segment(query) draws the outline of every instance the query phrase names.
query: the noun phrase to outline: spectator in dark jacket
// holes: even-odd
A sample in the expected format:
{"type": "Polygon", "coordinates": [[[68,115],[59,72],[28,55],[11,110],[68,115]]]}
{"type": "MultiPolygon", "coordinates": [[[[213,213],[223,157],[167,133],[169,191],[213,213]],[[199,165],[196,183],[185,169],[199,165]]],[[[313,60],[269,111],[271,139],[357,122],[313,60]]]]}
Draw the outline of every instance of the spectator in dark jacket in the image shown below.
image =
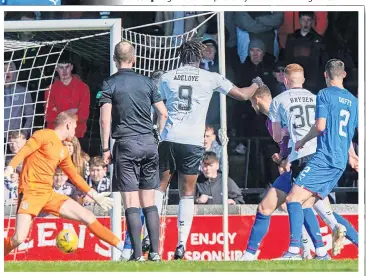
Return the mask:
{"type": "Polygon", "coordinates": [[[17,82],[17,77],[18,71],[14,62],[4,63],[4,125],[5,137],[7,137],[7,132],[14,130],[20,130],[22,129],[29,133],[31,132],[33,118],[34,116],[34,105],[30,94],[25,87],[17,82]]]}
{"type": "Polygon", "coordinates": [[[248,56],[245,61],[240,67],[237,73],[237,76],[239,87],[243,86],[250,83],[252,79],[256,76],[260,76],[266,85],[270,87],[274,82],[274,78],[272,74],[273,67],[275,62],[274,56],[268,53],[265,45],[262,40],[257,39],[253,39],[249,44],[249,49],[248,56]]]}
{"type": "Polygon", "coordinates": [[[274,86],[272,88],[271,93],[273,98],[280,94],[281,93],[287,90],[284,84],[284,72],[286,65],[286,63],[282,61],[279,61],[274,65],[273,74],[276,80],[276,82],[274,86]]]}
{"type": "Polygon", "coordinates": [[[325,63],[328,59],[326,54],[322,36],[317,33],[313,28],[314,12],[299,12],[300,29],[298,29],[292,34],[288,36],[285,49],[285,61],[287,64],[294,63],[300,64],[304,69],[306,82],[305,87],[311,91],[316,92],[319,85],[323,87],[323,82],[320,81],[323,79],[323,70],[325,63]]]}
{"type": "MultiPolygon", "coordinates": [[[[219,166],[219,161],[215,153],[208,151],[210,152],[205,152],[203,160],[201,165],[201,169],[203,174],[198,180],[196,188],[196,203],[203,204],[223,204],[222,185],[222,175],[218,172],[219,166]]],[[[232,205],[245,203],[243,197],[242,193],[240,189],[234,181],[230,178],[228,178],[228,204],[232,205]]]]}
{"type": "MultiPolygon", "coordinates": [[[[263,42],[258,39],[253,39],[249,45],[249,55],[244,64],[241,65],[237,73],[237,76],[239,87],[247,86],[255,76],[260,76],[264,82],[271,90],[275,90],[276,81],[273,75],[273,70],[275,58],[266,52],[266,48],[263,42]]],[[[233,125],[236,130],[237,136],[241,137],[244,136],[257,136],[266,135],[267,132],[264,126],[265,118],[261,116],[256,116],[255,112],[252,109],[249,102],[235,102],[233,110],[234,116],[233,125]]]]}
{"type": "Polygon", "coordinates": [[[259,39],[263,41],[268,53],[277,57],[279,53],[279,45],[277,35],[277,30],[283,21],[284,13],[282,12],[234,12],[234,21],[237,27],[238,53],[242,62],[246,60],[248,43],[254,39],[259,39]]]}
{"type": "MultiPolygon", "coordinates": [[[[213,72],[219,73],[218,45],[213,35],[205,34],[202,42],[206,47],[203,52],[203,56],[202,60],[200,64],[200,68],[208,71],[213,72]]],[[[206,124],[212,125],[217,131],[220,127],[220,93],[214,93],[211,99],[209,107],[206,118],[206,124]]],[[[234,74],[230,67],[226,66],[226,76],[230,81],[234,82],[234,74]]]]}

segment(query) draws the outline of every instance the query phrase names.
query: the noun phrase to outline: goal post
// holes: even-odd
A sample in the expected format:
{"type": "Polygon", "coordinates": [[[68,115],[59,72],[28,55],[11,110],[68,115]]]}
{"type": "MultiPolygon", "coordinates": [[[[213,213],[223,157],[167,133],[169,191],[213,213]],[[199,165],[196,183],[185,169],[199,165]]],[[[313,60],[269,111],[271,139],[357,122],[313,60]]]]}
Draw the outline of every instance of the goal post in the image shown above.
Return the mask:
{"type": "MultiPolygon", "coordinates": [[[[223,245],[224,259],[226,261],[230,260],[229,253],[229,242],[228,215],[228,168],[227,133],[227,116],[226,95],[220,94],[220,132],[222,147],[222,156],[223,160],[222,175],[222,185],[223,207],[223,231],[224,241],[223,245]]],[[[218,12],[217,26],[218,32],[218,43],[219,73],[226,77],[226,73],[225,48],[225,31],[224,12],[218,12]]]]}
{"type": "MultiPolygon", "coordinates": [[[[4,33],[21,32],[54,32],[61,31],[59,32],[71,31],[108,31],[110,36],[109,47],[109,54],[110,58],[109,62],[110,74],[114,74],[117,70],[114,63],[113,58],[114,46],[122,40],[122,30],[121,19],[80,19],[76,20],[58,20],[12,21],[4,21],[4,33]]],[[[114,234],[118,237],[122,237],[121,217],[122,213],[121,196],[119,192],[113,193],[114,204],[111,213],[111,228],[114,234]]],[[[13,49],[15,50],[21,49],[22,45],[35,45],[39,44],[41,48],[43,44],[48,44],[50,45],[59,43],[60,45],[68,43],[74,39],[75,40],[81,39],[80,37],[72,38],[65,38],[59,41],[55,35],[56,40],[51,36],[51,41],[36,42],[26,42],[18,41],[13,45],[17,45],[18,49],[13,49]]],[[[118,260],[120,256],[120,251],[113,247],[112,248],[112,260],[118,260]]],[[[8,46],[8,51],[11,51],[12,46],[8,46]]],[[[112,178],[113,169],[111,165],[111,176],[112,178]]],[[[113,146],[113,142],[111,139],[111,146],[113,146]]],[[[90,37],[97,35],[98,34],[90,35],[90,37]]],[[[24,46],[25,49],[30,46],[24,46]]],[[[7,43],[5,38],[5,44],[7,43]]]]}

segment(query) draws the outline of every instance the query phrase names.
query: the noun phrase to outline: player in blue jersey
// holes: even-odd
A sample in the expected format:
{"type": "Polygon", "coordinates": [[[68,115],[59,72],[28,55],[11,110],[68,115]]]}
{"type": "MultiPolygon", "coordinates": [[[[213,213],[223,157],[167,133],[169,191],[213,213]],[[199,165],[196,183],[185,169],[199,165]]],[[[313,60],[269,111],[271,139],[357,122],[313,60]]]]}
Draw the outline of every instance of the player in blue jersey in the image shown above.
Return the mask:
{"type": "MultiPolygon", "coordinates": [[[[344,64],[341,60],[333,59],[326,63],[324,76],[328,87],[318,92],[316,103],[316,122],[305,136],[300,140],[296,142],[295,149],[300,150],[309,141],[317,136],[317,147],[316,152],[312,158],[296,179],[289,194],[286,199],[289,216],[291,235],[289,249],[282,257],[282,259],[294,259],[298,258],[300,251],[300,247],[301,231],[304,220],[304,216],[302,210],[302,205],[306,202],[307,206],[311,206],[320,198],[325,198],[333,189],[342,175],[347,164],[347,160],[351,167],[358,171],[358,158],[351,142],[358,124],[358,100],[347,90],[343,86],[343,80],[346,75],[344,68],[344,64]]],[[[333,253],[336,254],[342,249],[346,233],[342,228],[333,235],[333,253]]]]}
{"type": "Polygon", "coordinates": [[[166,99],[166,104],[168,111],[168,118],[161,136],[162,141],[159,146],[160,189],[155,194],[157,207],[162,205],[163,196],[172,175],[176,170],[178,174],[178,184],[180,191],[180,197],[178,215],[178,243],[173,259],[182,259],[184,254],[194,214],[194,200],[195,186],[199,172],[199,168],[204,152],[203,141],[204,143],[205,121],[210,101],[215,91],[232,97],[238,100],[248,100],[263,83],[258,76],[250,87],[238,88],[223,76],[219,74],[200,69],[199,65],[202,58],[202,52],[205,47],[202,43],[195,41],[187,41],[182,44],[179,50],[181,66],[174,70],[170,70],[161,77],[159,83],[159,91],[163,99],[166,99]]]}
{"type": "MultiPolygon", "coordinates": [[[[274,162],[284,167],[285,172],[280,175],[273,184],[262,201],[258,206],[256,217],[250,235],[245,252],[240,260],[243,261],[251,261],[255,260],[259,246],[269,229],[271,214],[283,203],[292,186],[292,182],[291,171],[285,166],[290,164],[286,157],[291,153],[289,160],[296,162],[299,158],[298,153],[292,152],[288,147],[289,137],[287,131],[292,133],[292,138],[295,132],[302,138],[310,130],[311,126],[303,125],[303,132],[298,127],[296,131],[292,128],[284,128],[288,130],[281,129],[284,133],[282,140],[279,144],[280,152],[276,158],[272,157],[274,162]]],[[[313,207],[319,215],[330,228],[333,232],[341,224],[347,227],[347,238],[353,242],[357,247],[358,243],[358,234],[351,224],[341,216],[332,211],[328,198],[323,201],[318,201],[313,207]]],[[[315,96],[308,91],[301,88],[303,82],[286,85],[290,90],[286,93],[273,99],[278,108],[282,116],[286,117],[285,113],[290,114],[292,109],[291,99],[299,99],[299,95],[305,98],[314,99],[315,105],[315,96]],[[293,86],[298,88],[292,90],[293,86]]],[[[310,238],[315,239],[320,231],[312,208],[304,208],[305,223],[306,227],[303,228],[303,249],[302,254],[304,259],[312,259],[310,238]],[[310,237],[307,232],[306,229],[310,232],[310,237]]],[[[267,116],[270,116],[270,108],[272,101],[271,91],[266,86],[259,88],[250,100],[253,108],[258,113],[262,113],[267,116]]],[[[320,259],[321,251],[325,252],[324,245],[321,240],[317,239],[313,243],[315,248],[316,258],[320,259]]],[[[300,156],[311,155],[316,152],[316,145],[307,143],[300,156]]],[[[268,130],[271,136],[273,136],[272,123],[268,117],[266,124],[268,130]]],[[[309,118],[313,123],[315,120],[315,112],[309,118]]],[[[306,107],[306,103],[298,102],[294,104],[306,107]]],[[[288,73],[285,78],[291,79],[288,73]]],[[[299,113],[295,113],[295,117],[299,113]]],[[[273,113],[272,116],[277,117],[273,113]]],[[[304,74],[300,73],[301,77],[304,74]]]]}

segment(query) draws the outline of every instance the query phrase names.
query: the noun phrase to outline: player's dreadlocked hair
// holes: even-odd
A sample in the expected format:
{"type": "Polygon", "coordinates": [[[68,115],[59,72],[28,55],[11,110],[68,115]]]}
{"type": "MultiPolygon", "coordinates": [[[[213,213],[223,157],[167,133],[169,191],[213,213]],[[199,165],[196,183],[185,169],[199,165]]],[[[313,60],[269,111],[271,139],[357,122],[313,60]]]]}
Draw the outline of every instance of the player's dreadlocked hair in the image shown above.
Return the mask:
{"type": "Polygon", "coordinates": [[[180,59],[180,63],[185,64],[191,64],[198,63],[201,61],[202,57],[202,52],[205,48],[206,46],[199,41],[191,40],[193,41],[187,41],[182,44],[179,49],[180,59]]]}

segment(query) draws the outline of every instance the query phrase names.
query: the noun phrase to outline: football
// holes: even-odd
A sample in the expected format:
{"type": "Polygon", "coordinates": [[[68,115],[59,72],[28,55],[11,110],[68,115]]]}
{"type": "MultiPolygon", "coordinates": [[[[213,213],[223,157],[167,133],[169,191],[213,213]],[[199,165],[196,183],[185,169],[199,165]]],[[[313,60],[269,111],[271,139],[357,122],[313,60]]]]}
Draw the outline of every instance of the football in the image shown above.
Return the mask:
{"type": "Polygon", "coordinates": [[[75,232],[67,229],[63,229],[65,230],[60,231],[56,239],[56,245],[59,250],[64,253],[71,253],[76,251],[78,246],[78,237],[75,232]]]}

